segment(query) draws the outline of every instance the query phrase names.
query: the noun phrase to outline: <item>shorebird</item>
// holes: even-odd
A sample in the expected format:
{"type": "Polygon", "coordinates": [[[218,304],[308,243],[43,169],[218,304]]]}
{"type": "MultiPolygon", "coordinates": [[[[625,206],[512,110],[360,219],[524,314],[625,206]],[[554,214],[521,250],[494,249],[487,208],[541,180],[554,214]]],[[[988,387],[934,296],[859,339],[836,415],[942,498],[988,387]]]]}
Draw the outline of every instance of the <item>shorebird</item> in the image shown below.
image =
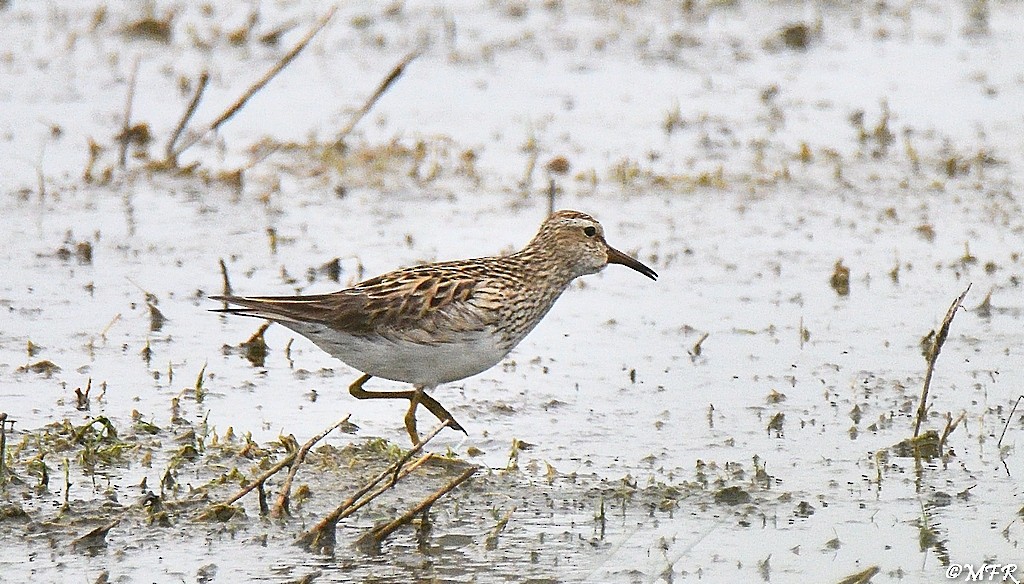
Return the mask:
{"type": "Polygon", "coordinates": [[[541,320],[572,281],[578,277],[598,272],[609,264],[622,264],[656,281],[657,273],[646,265],[608,245],[601,224],[586,213],[562,209],[546,218],[535,237],[520,251],[510,255],[434,263],[396,270],[330,294],[268,297],[210,296],[226,304],[216,312],[268,319],[297,332],[334,357],[363,373],[348,389],[357,399],[406,399],[411,403],[403,421],[414,445],[419,441],[416,425],[416,408],[421,404],[452,429],[466,431],[443,406],[427,393],[440,385],[481,373],[501,361],[541,320]],[[373,376],[414,385],[411,391],[369,391],[362,387],[373,376]]]}

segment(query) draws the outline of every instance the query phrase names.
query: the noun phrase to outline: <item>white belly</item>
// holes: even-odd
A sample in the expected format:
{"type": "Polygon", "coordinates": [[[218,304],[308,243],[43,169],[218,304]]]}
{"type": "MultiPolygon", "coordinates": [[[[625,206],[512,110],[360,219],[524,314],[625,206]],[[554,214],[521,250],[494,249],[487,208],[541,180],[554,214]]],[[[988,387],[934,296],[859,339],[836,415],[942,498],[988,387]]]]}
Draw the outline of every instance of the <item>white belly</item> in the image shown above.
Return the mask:
{"type": "Polygon", "coordinates": [[[474,333],[455,343],[425,345],[404,341],[393,341],[377,337],[372,342],[363,337],[340,334],[321,325],[286,322],[281,323],[305,336],[323,350],[357,370],[376,377],[430,387],[468,377],[486,370],[498,363],[509,352],[496,344],[494,335],[483,333],[474,333]]]}

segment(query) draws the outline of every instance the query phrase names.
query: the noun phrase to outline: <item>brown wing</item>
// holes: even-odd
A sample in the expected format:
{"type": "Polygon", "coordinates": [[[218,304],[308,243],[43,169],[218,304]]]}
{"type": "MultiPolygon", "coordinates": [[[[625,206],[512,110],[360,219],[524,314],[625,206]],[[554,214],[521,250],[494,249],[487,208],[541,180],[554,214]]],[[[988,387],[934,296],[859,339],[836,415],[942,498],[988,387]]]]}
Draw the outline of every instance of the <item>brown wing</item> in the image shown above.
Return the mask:
{"type": "Polygon", "coordinates": [[[219,296],[210,297],[243,307],[217,310],[225,313],[264,318],[279,322],[318,323],[356,335],[377,335],[429,344],[442,340],[438,335],[482,331],[498,319],[489,297],[490,284],[479,279],[480,273],[475,270],[467,272],[464,265],[457,269],[447,264],[433,264],[394,272],[365,281],[351,288],[330,294],[286,297],[253,297],[219,296]]]}

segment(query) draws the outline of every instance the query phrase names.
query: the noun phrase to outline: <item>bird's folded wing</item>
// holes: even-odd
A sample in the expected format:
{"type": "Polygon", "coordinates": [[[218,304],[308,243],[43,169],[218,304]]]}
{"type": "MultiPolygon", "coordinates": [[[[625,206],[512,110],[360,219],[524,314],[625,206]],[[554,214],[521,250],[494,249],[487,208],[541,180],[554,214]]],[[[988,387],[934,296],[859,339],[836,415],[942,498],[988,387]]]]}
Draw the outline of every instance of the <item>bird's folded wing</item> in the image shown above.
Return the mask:
{"type": "Polygon", "coordinates": [[[408,270],[368,280],[352,288],[329,294],[285,297],[256,297],[216,296],[212,298],[242,307],[217,310],[228,313],[264,318],[279,322],[319,323],[353,335],[381,335],[389,338],[428,344],[445,341],[444,336],[480,332],[495,324],[498,316],[488,299],[490,286],[478,279],[453,277],[451,273],[426,273],[408,270]]]}

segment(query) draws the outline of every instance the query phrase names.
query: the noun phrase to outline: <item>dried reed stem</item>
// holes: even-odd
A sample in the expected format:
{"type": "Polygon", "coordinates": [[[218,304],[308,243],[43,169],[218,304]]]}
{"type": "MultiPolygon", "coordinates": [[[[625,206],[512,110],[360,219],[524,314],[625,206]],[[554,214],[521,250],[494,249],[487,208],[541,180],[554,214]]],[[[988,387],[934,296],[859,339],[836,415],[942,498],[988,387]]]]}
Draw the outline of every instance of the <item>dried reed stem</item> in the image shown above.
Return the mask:
{"type": "Polygon", "coordinates": [[[943,345],[947,338],[951,322],[961,304],[971,287],[970,283],[967,288],[950,306],[935,337],[928,355],[928,363],[920,400],[916,416],[913,437],[918,437],[921,425],[927,413],[927,401],[930,384],[937,359],[943,345]]]}
{"type": "MultiPolygon", "coordinates": [[[[344,517],[352,513],[348,509],[352,507],[378,484],[386,478],[399,472],[401,468],[408,459],[415,454],[444,428],[448,426],[448,421],[440,424],[414,446],[410,450],[405,456],[376,475],[313,527],[299,536],[294,543],[299,546],[315,551],[327,548],[333,548],[335,543],[335,530],[337,522],[344,517]]],[[[394,485],[395,478],[387,487],[379,490],[358,504],[355,508],[360,507],[384,491],[394,485]]],[[[417,461],[416,467],[423,462],[417,461]]],[[[406,476],[408,472],[401,475],[406,476]]]]}
{"type": "Polygon", "coordinates": [[[467,469],[459,476],[430,495],[425,498],[400,517],[385,525],[374,529],[358,539],[355,545],[361,549],[376,549],[381,542],[402,526],[407,524],[417,515],[429,507],[440,498],[457,487],[463,482],[471,477],[477,471],[479,467],[474,466],[467,469]]]}
{"type": "Polygon", "coordinates": [[[294,467],[297,467],[297,458],[301,452],[303,458],[306,452],[316,443],[322,439],[332,431],[348,421],[349,417],[347,414],[343,419],[337,422],[332,426],[309,439],[299,450],[290,454],[283,458],[227,500],[214,506],[226,506],[232,504],[253,490],[260,486],[269,478],[286,466],[290,465],[295,461],[294,467]]]}
{"type": "Polygon", "coordinates": [[[321,434],[306,442],[295,455],[294,460],[290,465],[289,472],[282,486],[275,504],[271,512],[271,516],[276,518],[288,514],[288,500],[292,483],[300,465],[304,460],[309,450],[314,444],[336,428],[345,423],[350,419],[350,413],[329,429],[321,434]]]}
{"type": "Polygon", "coordinates": [[[440,424],[433,428],[429,434],[423,438],[400,459],[394,465],[394,471],[392,480],[389,486],[394,486],[397,482],[399,478],[399,473],[403,465],[422,448],[425,444],[431,440],[442,430],[446,427],[449,427],[454,420],[450,419],[443,420],[440,424]]]}
{"type": "MultiPolygon", "coordinates": [[[[226,265],[225,261],[220,257],[219,262],[223,283],[223,289],[222,296],[231,296],[233,292],[230,282],[226,265]]],[[[223,304],[227,305],[226,300],[223,304]]]]}
{"type": "MultiPolygon", "coordinates": [[[[6,470],[6,429],[8,422],[8,414],[5,412],[0,412],[0,480],[2,480],[6,470]]],[[[12,430],[14,422],[11,420],[12,430]]]]}
{"type": "Polygon", "coordinates": [[[201,99],[209,80],[209,72],[204,70],[200,75],[196,89],[187,107],[171,135],[165,148],[166,162],[169,166],[177,166],[177,154],[174,149],[176,144],[188,122],[194,114],[201,99]]]}
{"type": "Polygon", "coordinates": [[[402,74],[406,66],[421,53],[417,50],[406,55],[389,73],[380,83],[374,93],[366,100],[361,108],[354,113],[350,119],[348,124],[343,128],[335,142],[334,147],[339,150],[344,148],[344,141],[358,123],[370,110],[380,98],[402,74]]]}
{"type": "Polygon", "coordinates": [[[1007,415],[1007,420],[1001,433],[999,439],[997,443],[997,448],[1001,449],[1001,444],[1004,437],[1012,420],[1014,414],[1018,406],[1023,399],[1024,401],[1024,395],[1020,395],[1017,399],[1014,404],[1008,416],[1007,415]]]}
{"type": "Polygon", "coordinates": [[[131,139],[131,120],[138,68],[140,63],[140,58],[136,57],[133,62],[129,77],[122,125],[122,129],[119,140],[119,154],[118,161],[121,168],[125,167],[127,154],[128,145],[131,139]]]}
{"type": "MultiPolygon", "coordinates": [[[[392,481],[387,484],[380,486],[361,499],[352,503],[338,517],[339,521],[351,515],[395,485],[392,481]]],[[[413,472],[425,463],[434,457],[434,453],[427,453],[409,464],[402,467],[398,479],[404,478],[413,472]]]]}
{"type": "Polygon", "coordinates": [[[334,5],[326,14],[317,21],[307,34],[262,77],[246,90],[240,97],[212,122],[199,132],[192,135],[179,146],[173,150],[171,158],[175,159],[183,152],[195,144],[209,133],[217,129],[232,117],[260,90],[264,87],[300,53],[309,43],[316,34],[325,27],[338,8],[334,5]]]}

